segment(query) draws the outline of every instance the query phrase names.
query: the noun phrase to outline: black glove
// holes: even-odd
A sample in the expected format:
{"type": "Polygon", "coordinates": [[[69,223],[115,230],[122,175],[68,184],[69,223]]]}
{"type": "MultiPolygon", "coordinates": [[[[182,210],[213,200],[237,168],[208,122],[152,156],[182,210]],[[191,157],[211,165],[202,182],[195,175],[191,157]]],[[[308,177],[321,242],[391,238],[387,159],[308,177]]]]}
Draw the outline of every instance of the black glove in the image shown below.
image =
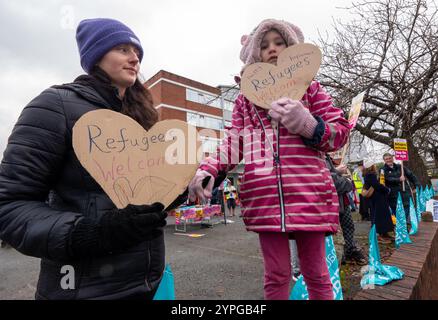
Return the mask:
{"type": "MultiPolygon", "coordinates": [[[[170,211],[173,210],[178,207],[184,203],[186,203],[188,199],[188,188],[186,188],[186,190],[175,199],[166,209],[166,211],[170,211]]],[[[218,187],[226,177],[226,173],[223,171],[219,171],[217,178],[215,180],[213,188],[214,189],[218,187]]],[[[207,185],[209,181],[210,177],[206,177],[208,178],[205,178],[202,184],[202,185],[204,189],[207,185]]]]}
{"type": "Polygon", "coordinates": [[[71,232],[70,240],[71,256],[78,258],[106,254],[123,250],[138,244],[144,241],[151,240],[158,237],[163,234],[162,228],[166,225],[167,212],[163,211],[164,207],[161,203],[155,203],[151,205],[129,205],[123,209],[114,209],[103,214],[99,220],[88,218],[83,218],[79,221],[71,232]]]}

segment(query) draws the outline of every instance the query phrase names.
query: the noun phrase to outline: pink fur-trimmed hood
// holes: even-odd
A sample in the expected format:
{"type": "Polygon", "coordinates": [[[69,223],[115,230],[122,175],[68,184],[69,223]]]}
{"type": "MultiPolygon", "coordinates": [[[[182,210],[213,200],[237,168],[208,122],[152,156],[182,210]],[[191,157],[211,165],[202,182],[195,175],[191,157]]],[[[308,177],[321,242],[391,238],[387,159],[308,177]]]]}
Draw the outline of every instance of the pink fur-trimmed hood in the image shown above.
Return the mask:
{"type": "Polygon", "coordinates": [[[240,58],[245,65],[246,66],[253,63],[259,62],[261,61],[260,52],[261,43],[264,36],[267,32],[273,29],[278,31],[287,43],[288,47],[292,45],[304,42],[304,36],[300,28],[286,21],[271,19],[265,19],[250,33],[252,34],[242,36],[241,40],[242,48],[240,54],[240,58]]]}

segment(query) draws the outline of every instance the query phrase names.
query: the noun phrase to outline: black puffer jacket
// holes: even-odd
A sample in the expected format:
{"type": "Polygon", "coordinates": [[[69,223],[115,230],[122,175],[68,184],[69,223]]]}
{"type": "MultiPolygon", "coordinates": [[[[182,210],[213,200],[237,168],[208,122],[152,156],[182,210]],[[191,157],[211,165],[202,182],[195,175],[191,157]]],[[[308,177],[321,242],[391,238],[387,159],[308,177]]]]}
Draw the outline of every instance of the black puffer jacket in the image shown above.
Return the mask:
{"type": "Polygon", "coordinates": [[[339,172],[336,169],[331,158],[327,155],[326,156],[326,164],[330,172],[337,192],[339,201],[339,210],[340,214],[341,214],[345,213],[345,209],[346,205],[344,202],[344,195],[349,192],[353,190],[353,186],[351,180],[345,177],[339,172]]]}
{"type": "Polygon", "coordinates": [[[401,165],[394,163],[392,168],[385,164],[383,168],[384,172],[385,182],[385,186],[391,189],[389,197],[390,205],[394,212],[397,204],[397,200],[399,192],[400,192],[405,210],[409,212],[409,200],[412,195],[409,187],[415,189],[416,187],[420,187],[420,183],[416,176],[406,167],[404,167],[404,174],[407,179],[406,181],[410,183],[410,186],[406,183],[405,188],[405,192],[403,192],[402,186],[402,182],[400,181],[401,173],[401,165]]]}
{"type": "Polygon", "coordinates": [[[48,88],[26,106],[12,132],[0,168],[0,237],[24,254],[41,258],[41,268],[36,295],[36,299],[114,299],[129,298],[133,296],[152,297],[159,283],[164,267],[164,236],[145,242],[120,254],[111,254],[106,256],[73,260],[68,243],[69,236],[75,224],[84,216],[93,216],[98,217],[107,210],[115,208],[113,203],[79,162],[72,147],[72,128],[77,120],[88,111],[111,107],[92,87],[75,83],[58,88],[48,88]],[[75,273],[75,285],[73,290],[62,290],[60,281],[66,274],[61,273],[61,268],[65,265],[73,266],[75,273]]]}

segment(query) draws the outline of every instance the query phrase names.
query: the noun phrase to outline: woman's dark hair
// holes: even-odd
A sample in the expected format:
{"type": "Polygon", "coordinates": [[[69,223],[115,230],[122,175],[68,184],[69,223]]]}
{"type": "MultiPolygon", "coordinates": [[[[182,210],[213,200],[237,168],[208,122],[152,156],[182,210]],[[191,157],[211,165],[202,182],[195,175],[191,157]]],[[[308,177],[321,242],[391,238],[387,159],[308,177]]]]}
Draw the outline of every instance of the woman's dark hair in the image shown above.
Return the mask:
{"type": "Polygon", "coordinates": [[[362,171],[363,176],[364,176],[370,173],[377,174],[377,171],[376,166],[374,163],[372,166],[368,168],[364,168],[362,171]]]}
{"type": "MultiPolygon", "coordinates": [[[[149,90],[144,87],[137,78],[134,85],[126,89],[125,94],[122,100],[122,106],[121,113],[130,117],[137,121],[144,129],[149,130],[159,119],[158,113],[154,107],[152,96],[149,90]]],[[[95,66],[89,74],[110,87],[112,87],[110,77],[104,70],[97,66],[95,66]]]]}

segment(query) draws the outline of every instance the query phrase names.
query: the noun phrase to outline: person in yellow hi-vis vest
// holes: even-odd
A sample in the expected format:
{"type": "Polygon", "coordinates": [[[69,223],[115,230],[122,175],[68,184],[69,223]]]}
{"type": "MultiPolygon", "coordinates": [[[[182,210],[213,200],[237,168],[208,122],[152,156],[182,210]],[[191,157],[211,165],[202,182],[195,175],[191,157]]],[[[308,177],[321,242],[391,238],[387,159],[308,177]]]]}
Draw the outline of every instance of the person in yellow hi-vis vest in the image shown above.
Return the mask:
{"type": "Polygon", "coordinates": [[[354,171],[352,176],[354,184],[359,196],[359,212],[361,216],[362,221],[368,221],[370,220],[369,216],[369,212],[366,198],[362,196],[362,194],[363,186],[364,182],[362,174],[363,166],[363,165],[362,161],[354,171]]]}

